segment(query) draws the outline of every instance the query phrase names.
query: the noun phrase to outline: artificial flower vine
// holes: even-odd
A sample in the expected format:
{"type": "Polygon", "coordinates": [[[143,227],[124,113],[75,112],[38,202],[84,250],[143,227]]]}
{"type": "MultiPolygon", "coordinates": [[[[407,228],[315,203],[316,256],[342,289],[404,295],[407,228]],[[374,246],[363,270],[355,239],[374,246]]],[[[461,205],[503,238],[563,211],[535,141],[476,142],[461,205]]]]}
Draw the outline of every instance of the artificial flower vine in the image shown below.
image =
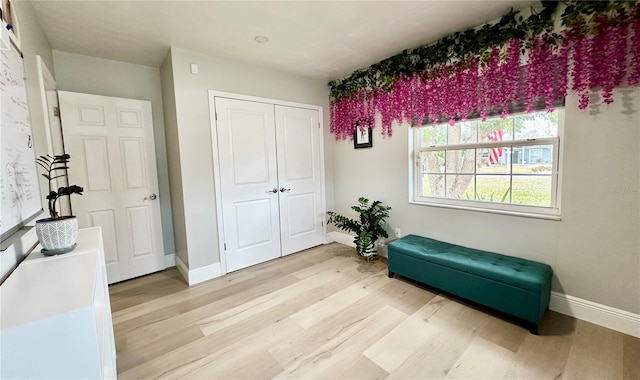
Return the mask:
{"type": "Polygon", "coordinates": [[[553,99],[565,97],[569,89],[579,95],[579,108],[584,109],[590,104],[592,91],[598,90],[606,104],[613,102],[613,89],[625,85],[640,85],[640,3],[632,1],[565,1],[565,8],[560,18],[564,29],[559,32],[553,30],[557,1],[542,1],[543,10],[526,18],[513,11],[504,16],[498,23],[454,34],[431,45],[404,52],[340,80],[329,83],[331,100],[331,132],[339,139],[351,138],[357,125],[373,125],[376,115],[380,117],[383,135],[392,136],[392,122],[408,122],[421,125],[427,120],[434,122],[448,120],[450,124],[477,114],[484,120],[490,110],[500,110],[503,118],[509,113],[509,103],[524,97],[527,112],[532,112],[536,103],[543,102],[547,111],[553,111],[553,99]]]}

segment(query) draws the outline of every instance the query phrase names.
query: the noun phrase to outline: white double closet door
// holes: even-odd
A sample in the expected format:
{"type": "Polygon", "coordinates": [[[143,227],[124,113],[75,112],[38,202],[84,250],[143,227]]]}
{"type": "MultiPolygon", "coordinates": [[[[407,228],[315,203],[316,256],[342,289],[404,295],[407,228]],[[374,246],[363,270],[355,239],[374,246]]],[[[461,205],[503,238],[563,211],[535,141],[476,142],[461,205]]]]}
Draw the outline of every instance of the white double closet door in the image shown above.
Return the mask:
{"type": "Polygon", "coordinates": [[[319,109],[310,109],[222,97],[211,95],[214,108],[214,157],[217,150],[222,218],[224,259],[227,273],[233,271],[306,249],[323,243],[321,147],[321,131],[319,119],[319,109]]]}

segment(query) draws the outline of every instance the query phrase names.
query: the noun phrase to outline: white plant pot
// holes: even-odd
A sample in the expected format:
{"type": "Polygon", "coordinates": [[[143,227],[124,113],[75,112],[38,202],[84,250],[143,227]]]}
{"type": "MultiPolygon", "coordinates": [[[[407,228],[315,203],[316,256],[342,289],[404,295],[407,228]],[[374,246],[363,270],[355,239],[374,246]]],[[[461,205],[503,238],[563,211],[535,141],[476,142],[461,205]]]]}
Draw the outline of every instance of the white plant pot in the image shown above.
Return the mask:
{"type": "Polygon", "coordinates": [[[48,252],[52,254],[58,254],[68,252],[74,248],[77,240],[78,229],[77,218],[74,216],[68,216],[57,219],[49,219],[51,218],[41,219],[36,221],[36,234],[45,254],[48,252]]]}
{"type": "Polygon", "coordinates": [[[379,239],[375,241],[373,247],[365,251],[362,256],[368,259],[370,259],[374,256],[377,256],[378,254],[378,249],[380,240],[379,239]]]}

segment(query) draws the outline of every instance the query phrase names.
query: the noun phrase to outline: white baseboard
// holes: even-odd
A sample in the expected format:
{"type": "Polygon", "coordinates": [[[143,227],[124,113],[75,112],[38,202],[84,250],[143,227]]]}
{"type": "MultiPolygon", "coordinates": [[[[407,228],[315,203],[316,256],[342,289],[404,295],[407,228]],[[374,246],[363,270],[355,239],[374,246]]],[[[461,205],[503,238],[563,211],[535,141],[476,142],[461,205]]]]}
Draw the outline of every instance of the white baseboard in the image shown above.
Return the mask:
{"type": "Polygon", "coordinates": [[[344,233],[336,231],[332,231],[327,234],[329,239],[327,240],[335,242],[355,248],[355,244],[353,241],[354,236],[344,233]]]}
{"type": "Polygon", "coordinates": [[[557,312],[567,315],[636,337],[640,338],[640,314],[636,314],[568,295],[551,291],[550,309],[557,312]]]}
{"type": "Polygon", "coordinates": [[[176,254],[171,254],[169,255],[165,255],[164,258],[164,265],[165,269],[170,268],[176,266],[175,255],[176,254]]]}
{"type": "Polygon", "coordinates": [[[199,283],[212,279],[222,276],[221,271],[220,263],[217,263],[193,270],[189,270],[187,267],[178,256],[175,256],[175,260],[176,266],[183,277],[187,282],[189,286],[192,286],[199,283]]]}
{"type": "Polygon", "coordinates": [[[187,267],[180,258],[177,255],[174,257],[175,259],[176,266],[178,270],[187,283],[189,284],[189,277],[188,272],[189,272],[187,267]]]}
{"type": "Polygon", "coordinates": [[[210,265],[192,270],[189,271],[189,284],[190,286],[212,279],[217,278],[221,276],[221,270],[220,263],[216,263],[210,265]]]}
{"type": "MultiPolygon", "coordinates": [[[[357,247],[353,241],[354,237],[355,236],[344,233],[336,231],[332,231],[327,234],[328,238],[327,240],[331,242],[331,241],[348,246],[353,248],[357,247]]],[[[388,257],[386,243],[392,240],[390,240],[378,247],[378,255],[382,257],[388,257]]]]}

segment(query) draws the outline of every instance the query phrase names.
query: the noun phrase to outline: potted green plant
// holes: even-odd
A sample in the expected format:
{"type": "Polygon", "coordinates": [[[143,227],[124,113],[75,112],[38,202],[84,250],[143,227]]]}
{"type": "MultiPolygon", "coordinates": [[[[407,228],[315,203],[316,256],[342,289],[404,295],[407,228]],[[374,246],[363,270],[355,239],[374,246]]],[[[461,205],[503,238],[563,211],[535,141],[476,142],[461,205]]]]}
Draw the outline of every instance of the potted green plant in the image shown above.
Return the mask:
{"type": "Polygon", "coordinates": [[[359,214],[359,219],[352,219],[331,211],[327,213],[329,217],[328,222],[345,231],[355,233],[354,242],[356,246],[356,251],[359,256],[363,256],[370,260],[377,256],[376,242],[380,237],[388,238],[388,234],[384,227],[385,220],[389,217],[390,206],[385,206],[379,201],[374,201],[370,204],[368,198],[360,197],[357,204],[350,208],[359,214]]]}
{"type": "Polygon", "coordinates": [[[56,207],[59,199],[64,196],[69,196],[72,194],[78,194],[82,196],[83,188],[76,185],[63,186],[54,191],[54,183],[60,178],[66,178],[70,154],[54,155],[56,156],[45,155],[41,156],[36,159],[37,164],[47,172],[41,175],[48,180],[48,194],[46,198],[48,201],[48,210],[51,217],[42,219],[36,221],[36,233],[43,248],[41,252],[46,255],[53,255],[65,253],[74,249],[76,245],[78,227],[76,217],[72,215],[66,216],[61,216],[56,207]]]}

